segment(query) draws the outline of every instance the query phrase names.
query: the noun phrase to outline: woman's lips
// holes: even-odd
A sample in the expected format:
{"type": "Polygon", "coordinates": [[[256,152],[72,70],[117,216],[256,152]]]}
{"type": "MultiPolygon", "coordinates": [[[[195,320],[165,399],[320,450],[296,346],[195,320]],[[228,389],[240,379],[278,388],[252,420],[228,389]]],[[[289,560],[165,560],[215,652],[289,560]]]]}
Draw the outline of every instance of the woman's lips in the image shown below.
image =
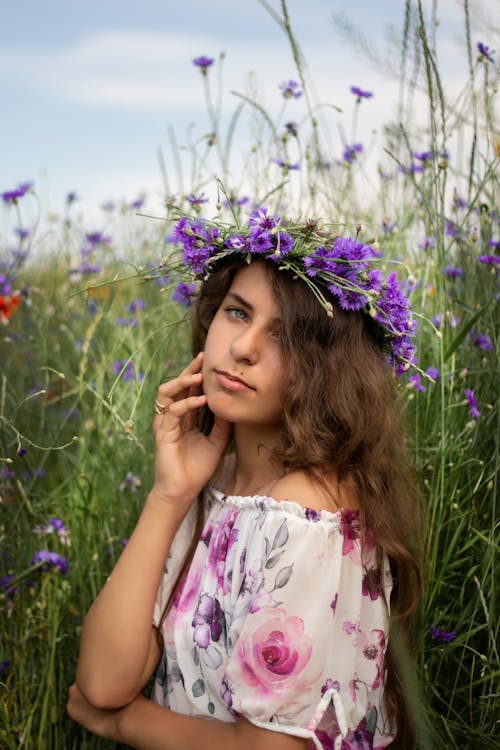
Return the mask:
{"type": "Polygon", "coordinates": [[[242,380],[224,371],[215,371],[217,381],[220,385],[226,389],[238,392],[250,391],[255,389],[242,380]]]}

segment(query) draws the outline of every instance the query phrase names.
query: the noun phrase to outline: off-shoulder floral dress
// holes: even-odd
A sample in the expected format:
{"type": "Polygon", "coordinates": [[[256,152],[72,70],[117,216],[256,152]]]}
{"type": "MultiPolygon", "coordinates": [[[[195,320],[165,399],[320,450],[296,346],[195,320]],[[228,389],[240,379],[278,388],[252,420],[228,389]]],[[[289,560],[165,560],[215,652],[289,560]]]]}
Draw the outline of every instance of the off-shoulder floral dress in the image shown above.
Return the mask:
{"type": "MultiPolygon", "coordinates": [[[[207,517],[194,557],[171,609],[161,626],[165,647],[154,683],[153,698],[158,704],[187,715],[233,721],[241,714],[257,726],[311,740],[311,746],[323,750],[372,750],[384,748],[393,740],[384,711],[384,656],[387,643],[389,598],[392,582],[388,561],[381,572],[377,566],[375,546],[366,532],[362,539],[358,512],[344,509],[334,513],[305,508],[297,503],[260,496],[226,496],[216,489],[206,488],[207,517]]],[[[175,537],[155,605],[154,622],[157,627],[191,538],[195,511],[193,506],[175,537]]]]}

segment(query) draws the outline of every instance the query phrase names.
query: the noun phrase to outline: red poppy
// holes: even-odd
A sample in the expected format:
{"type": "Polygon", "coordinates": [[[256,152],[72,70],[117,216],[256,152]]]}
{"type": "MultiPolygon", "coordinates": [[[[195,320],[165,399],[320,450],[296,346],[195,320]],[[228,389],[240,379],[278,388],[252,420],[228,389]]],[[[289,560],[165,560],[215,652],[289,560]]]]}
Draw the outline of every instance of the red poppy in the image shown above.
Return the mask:
{"type": "Polygon", "coordinates": [[[0,295],[0,322],[7,324],[9,319],[19,306],[21,302],[21,294],[14,294],[10,296],[4,296],[0,295]]]}

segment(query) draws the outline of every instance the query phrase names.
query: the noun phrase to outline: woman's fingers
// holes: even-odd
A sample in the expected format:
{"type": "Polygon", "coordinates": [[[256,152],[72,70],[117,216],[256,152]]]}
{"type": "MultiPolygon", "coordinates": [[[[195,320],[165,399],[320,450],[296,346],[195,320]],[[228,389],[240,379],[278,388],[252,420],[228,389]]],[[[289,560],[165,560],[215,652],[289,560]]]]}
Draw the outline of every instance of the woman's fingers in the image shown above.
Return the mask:
{"type": "Polygon", "coordinates": [[[202,393],[201,385],[203,378],[201,370],[203,359],[203,352],[200,352],[177,377],[159,386],[157,397],[154,407],[156,415],[153,422],[153,428],[155,432],[159,429],[168,431],[179,424],[179,420],[183,419],[183,430],[192,429],[196,423],[196,416],[195,411],[205,404],[206,400],[202,393]],[[169,419],[169,415],[175,419],[169,419]]]}
{"type": "Polygon", "coordinates": [[[201,370],[203,358],[203,352],[200,352],[177,377],[159,386],[157,401],[161,404],[168,407],[171,401],[184,397],[183,391],[187,393],[194,387],[200,386],[202,379],[202,375],[201,370]]]}
{"type": "Polygon", "coordinates": [[[183,417],[191,411],[199,408],[206,403],[206,396],[202,394],[200,395],[193,395],[172,403],[169,408],[167,413],[179,419],[183,417]]]}

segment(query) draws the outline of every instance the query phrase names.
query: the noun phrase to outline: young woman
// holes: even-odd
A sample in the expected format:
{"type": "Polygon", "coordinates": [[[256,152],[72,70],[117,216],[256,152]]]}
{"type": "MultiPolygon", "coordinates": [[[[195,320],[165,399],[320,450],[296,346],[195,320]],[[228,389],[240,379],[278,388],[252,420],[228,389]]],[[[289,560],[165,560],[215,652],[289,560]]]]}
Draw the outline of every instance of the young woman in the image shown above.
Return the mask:
{"type": "Polygon", "coordinates": [[[160,386],[155,406],[156,468],[154,484],[129,543],[84,621],[76,681],[70,691],[68,713],[93,732],[142,750],[186,750],[202,748],[265,750],[323,749],[364,750],[386,747],[395,739],[408,750],[411,723],[406,713],[401,661],[409,642],[412,617],[420,594],[418,510],[397,413],[394,381],[387,358],[399,369],[411,356],[409,307],[392,274],[386,281],[368,266],[379,254],[356,240],[325,236],[312,225],[292,230],[262,208],[252,214],[246,231],[223,230],[198,220],[180,220],[172,239],[183,244],[185,265],[203,280],[194,315],[194,358],[178,377],[160,386]],[[141,692],[156,669],[152,701],[141,692]]]}

